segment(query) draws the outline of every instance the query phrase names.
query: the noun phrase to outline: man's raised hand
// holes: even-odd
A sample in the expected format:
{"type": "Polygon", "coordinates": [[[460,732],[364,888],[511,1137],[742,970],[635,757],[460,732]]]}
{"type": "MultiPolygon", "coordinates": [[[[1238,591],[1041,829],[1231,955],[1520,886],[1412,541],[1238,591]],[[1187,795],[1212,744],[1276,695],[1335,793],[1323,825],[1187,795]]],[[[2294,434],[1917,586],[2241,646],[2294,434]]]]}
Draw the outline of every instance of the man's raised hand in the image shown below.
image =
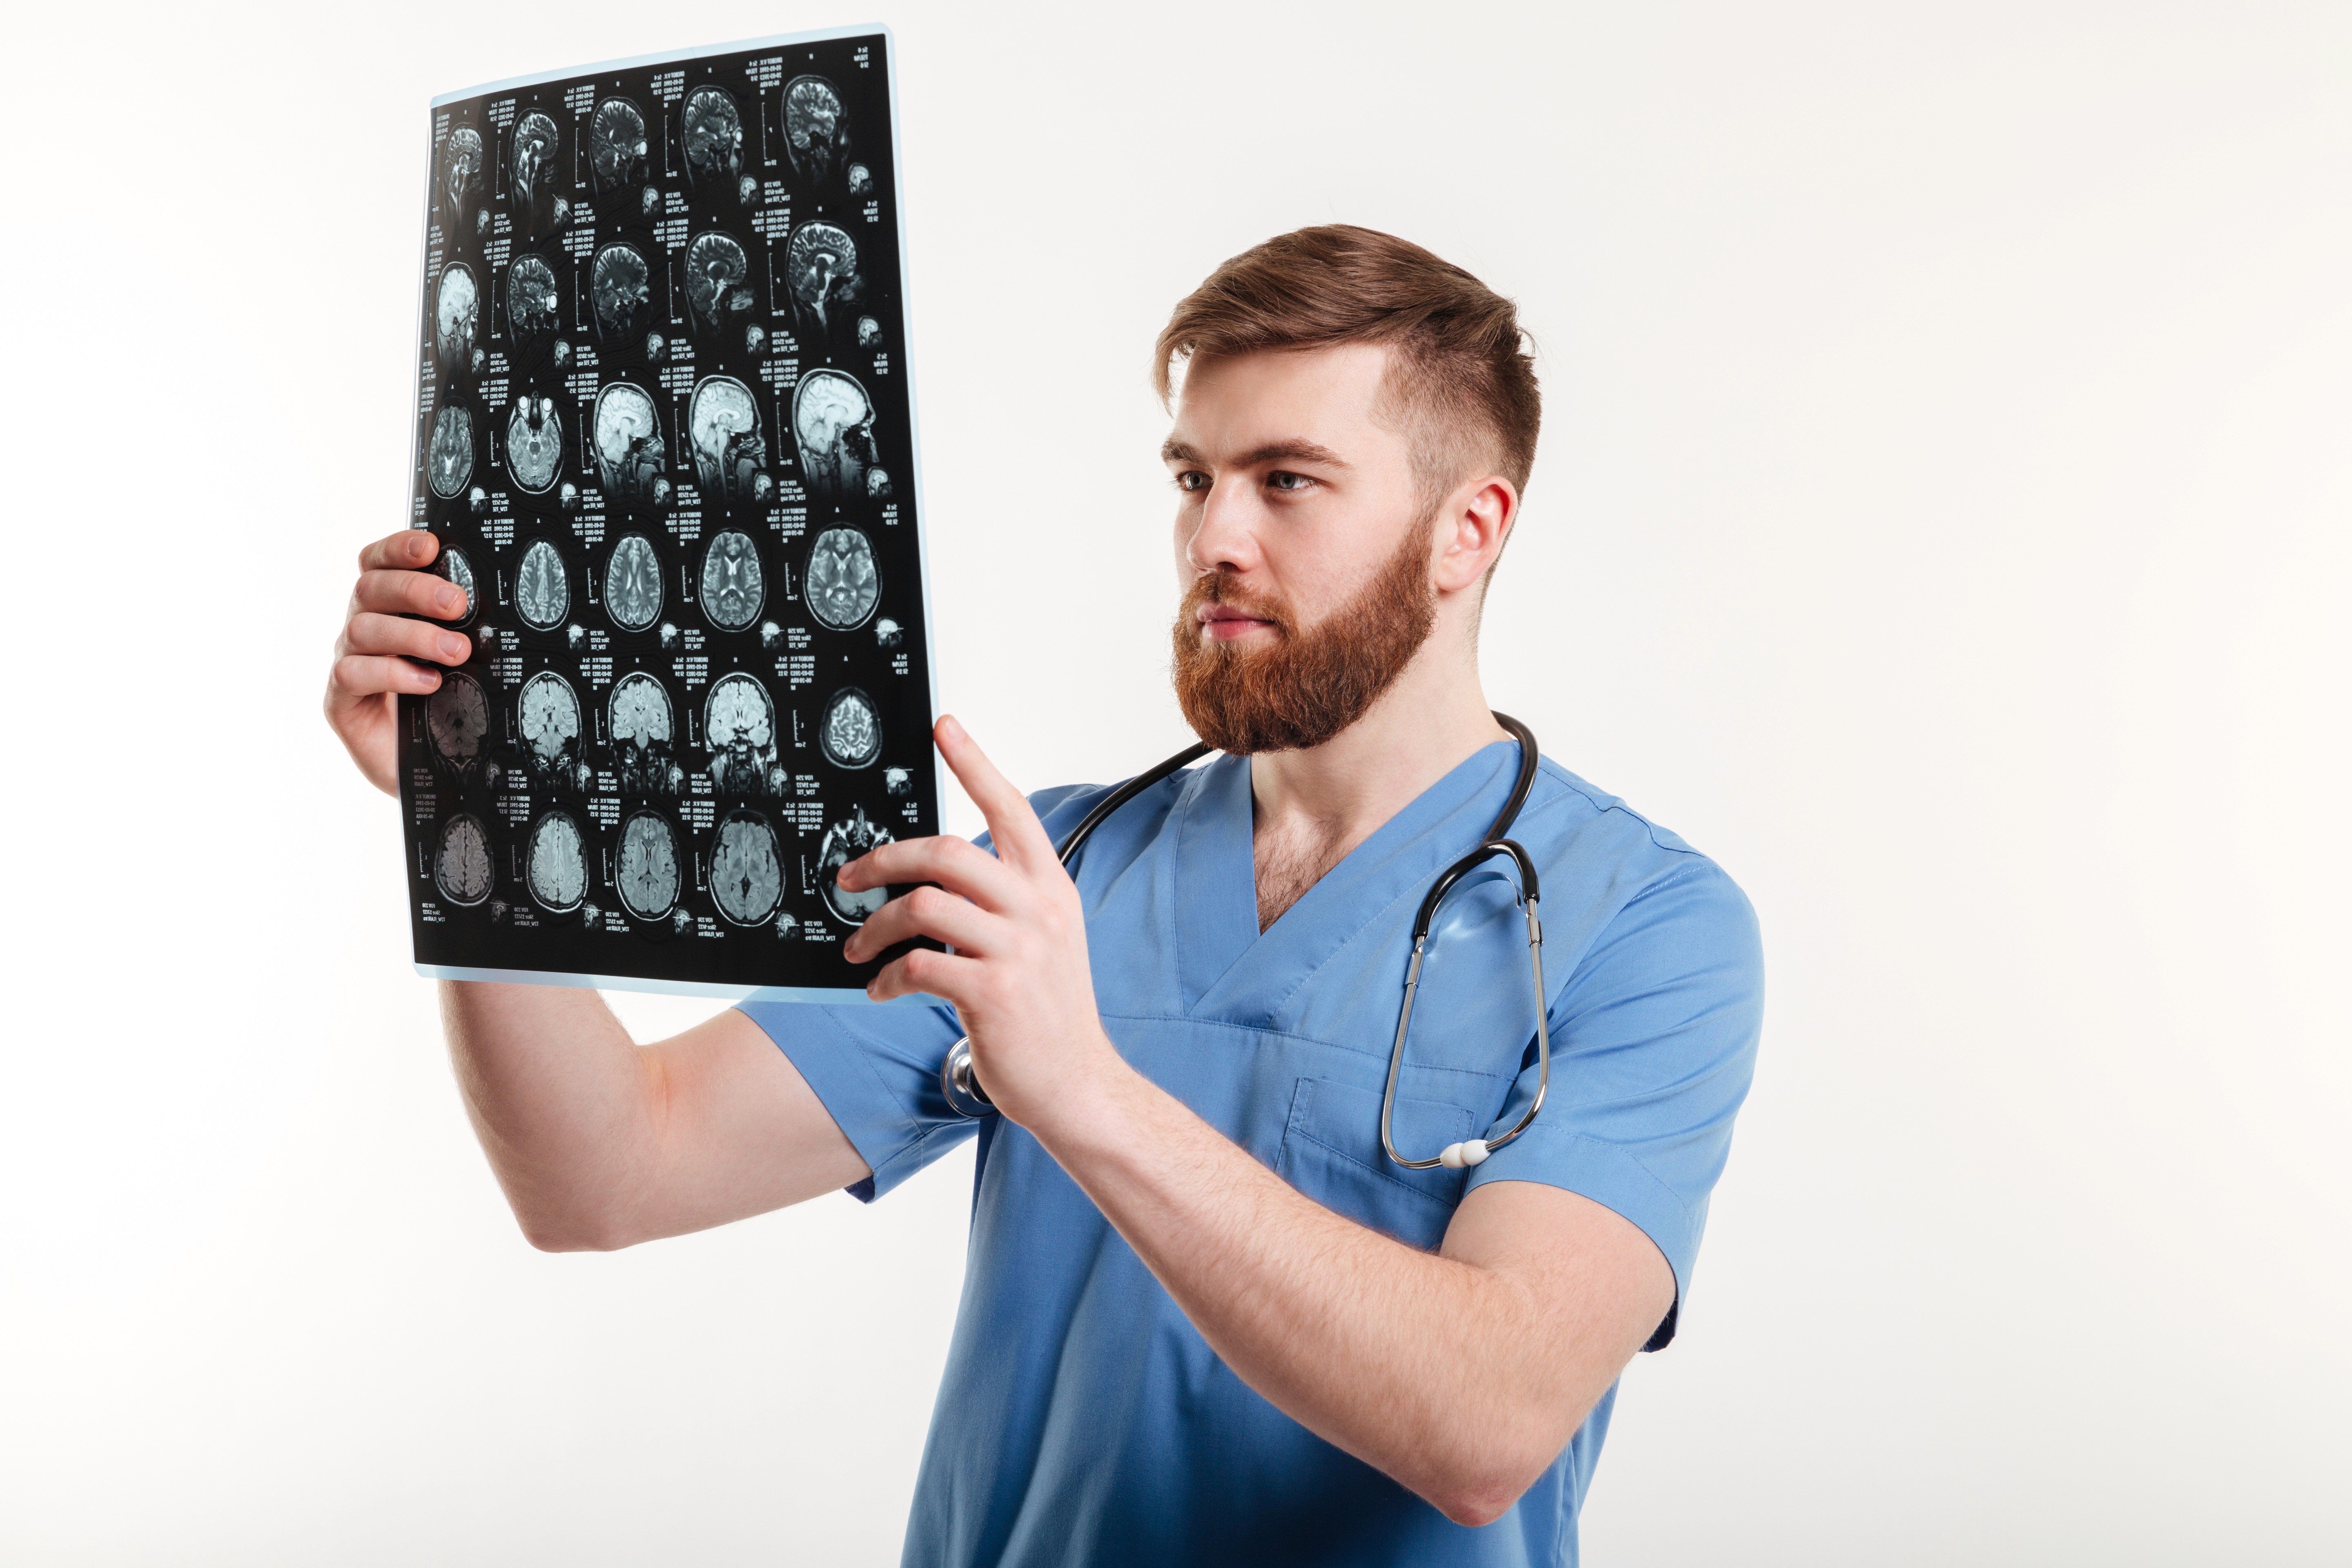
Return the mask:
{"type": "Polygon", "coordinates": [[[368,545],[359,555],[359,574],[335,648],[323,702],[324,715],[365,777],[388,794],[396,794],[396,696],[401,693],[428,694],[437,689],[443,678],[435,665],[460,665],[470,654],[470,639],[431,622],[461,618],[467,610],[467,592],[427,570],[438,555],[438,541],[428,531],[404,530],[368,545]]]}

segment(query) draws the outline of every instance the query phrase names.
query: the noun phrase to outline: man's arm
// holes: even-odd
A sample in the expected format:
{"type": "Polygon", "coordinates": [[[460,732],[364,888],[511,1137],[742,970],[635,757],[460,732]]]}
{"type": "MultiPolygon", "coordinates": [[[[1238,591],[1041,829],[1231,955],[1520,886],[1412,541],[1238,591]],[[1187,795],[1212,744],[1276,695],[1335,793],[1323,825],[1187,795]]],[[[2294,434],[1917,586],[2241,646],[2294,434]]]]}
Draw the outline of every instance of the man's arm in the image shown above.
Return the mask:
{"type": "Polygon", "coordinates": [[[1500,1181],[1476,1189],[1458,1209],[1440,1253],[1424,1254],[1341,1217],[1304,1196],[1122,1061],[1100,1027],[1087,963],[1083,910],[1034,815],[951,719],[937,730],[941,752],[987,817],[998,855],[944,837],[883,846],[838,873],[845,889],[935,881],[887,905],[849,940],[847,955],[859,962],[913,934],[933,936],[953,952],[914,951],[886,967],[868,988],[879,999],[920,990],[952,1000],[971,1038],[975,1069],[1002,1112],[1034,1133],[1094,1200],[1234,1371],[1293,1419],[1392,1477],[1462,1523],[1495,1519],[1558,1457],[1589,1410],[1663,1318],[1675,1298],[1672,1269],[1647,1235],[1609,1209],[1561,1188],[1500,1181]]]}

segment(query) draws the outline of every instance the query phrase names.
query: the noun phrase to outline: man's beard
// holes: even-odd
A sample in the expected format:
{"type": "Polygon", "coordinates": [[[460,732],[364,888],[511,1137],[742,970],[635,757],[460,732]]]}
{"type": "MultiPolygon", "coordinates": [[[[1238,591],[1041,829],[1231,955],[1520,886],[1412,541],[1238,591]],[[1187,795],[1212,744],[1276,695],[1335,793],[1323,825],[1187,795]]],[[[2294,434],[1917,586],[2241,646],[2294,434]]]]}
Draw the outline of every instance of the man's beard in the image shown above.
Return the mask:
{"type": "Polygon", "coordinates": [[[1429,636],[1435,620],[1435,592],[1429,580],[1428,531],[1415,526],[1372,579],[1349,600],[1311,627],[1300,629],[1283,605],[1249,596],[1222,572],[1203,574],[1188,589],[1173,629],[1173,682],[1183,715],[1202,741],[1236,756],[1320,746],[1355,722],[1400,675],[1429,636]],[[1204,637],[1196,612],[1208,602],[1227,605],[1274,624],[1277,637],[1269,646],[1250,647],[1204,637]]]}

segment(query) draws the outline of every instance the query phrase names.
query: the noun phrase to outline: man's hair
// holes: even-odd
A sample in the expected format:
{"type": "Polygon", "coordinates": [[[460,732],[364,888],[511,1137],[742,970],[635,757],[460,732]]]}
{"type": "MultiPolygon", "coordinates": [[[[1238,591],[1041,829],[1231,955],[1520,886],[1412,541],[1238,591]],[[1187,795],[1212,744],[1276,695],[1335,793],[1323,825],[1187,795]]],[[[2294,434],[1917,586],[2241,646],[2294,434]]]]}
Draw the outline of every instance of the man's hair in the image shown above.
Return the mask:
{"type": "Polygon", "coordinates": [[[1271,351],[1318,349],[1354,343],[1383,343],[1393,351],[1384,390],[1382,417],[1406,436],[1426,508],[1433,508],[1475,467],[1491,466],[1524,495],[1536,451],[1541,403],[1528,338],[1517,323],[1515,307],[1466,271],[1402,238],[1353,225],[1307,227],[1269,240],[1225,261],[1176,307],[1157,342],[1152,380],[1164,404],[1171,397],[1172,366],[1271,351]]]}

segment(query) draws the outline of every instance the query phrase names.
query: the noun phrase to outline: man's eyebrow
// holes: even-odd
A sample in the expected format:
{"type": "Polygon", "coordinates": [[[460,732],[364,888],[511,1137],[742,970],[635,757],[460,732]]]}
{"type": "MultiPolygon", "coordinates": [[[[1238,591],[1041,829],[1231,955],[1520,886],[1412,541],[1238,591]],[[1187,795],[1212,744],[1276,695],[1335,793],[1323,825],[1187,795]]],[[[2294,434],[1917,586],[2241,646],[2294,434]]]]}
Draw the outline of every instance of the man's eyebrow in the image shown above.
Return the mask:
{"type": "Polygon", "coordinates": [[[1163,443],[1160,455],[1164,463],[1187,462],[1196,463],[1202,460],[1198,451],[1189,445],[1171,437],[1163,443]]]}
{"type": "MultiPolygon", "coordinates": [[[[1266,444],[1244,455],[1236,466],[1249,468],[1284,461],[1313,464],[1349,471],[1353,466],[1327,447],[1303,438],[1289,438],[1266,444]]],[[[1199,451],[1189,444],[1171,437],[1163,444],[1160,454],[1164,463],[1199,463],[1206,460],[1199,451]]]]}

